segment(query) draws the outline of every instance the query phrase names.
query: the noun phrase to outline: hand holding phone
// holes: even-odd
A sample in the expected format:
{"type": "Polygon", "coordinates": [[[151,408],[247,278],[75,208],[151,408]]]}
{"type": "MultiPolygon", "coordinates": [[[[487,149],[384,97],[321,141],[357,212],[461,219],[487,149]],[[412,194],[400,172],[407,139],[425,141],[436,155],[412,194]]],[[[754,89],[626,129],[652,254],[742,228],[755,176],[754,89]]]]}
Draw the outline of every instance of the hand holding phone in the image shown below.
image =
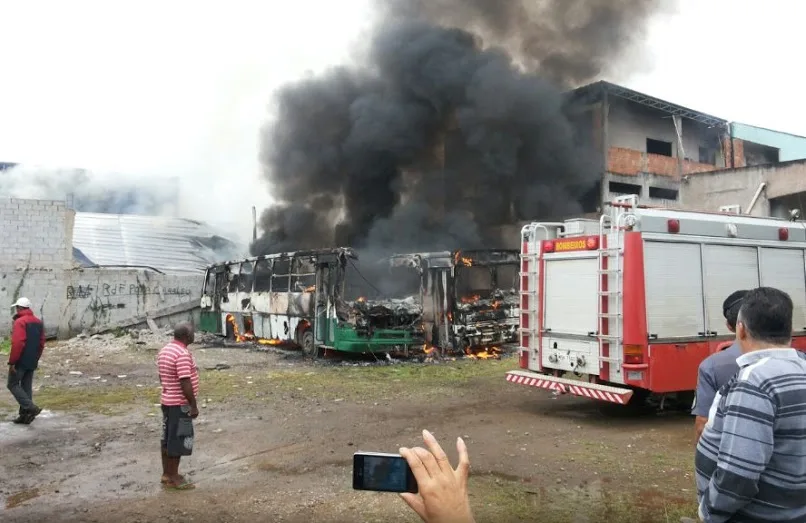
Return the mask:
{"type": "Polygon", "coordinates": [[[370,452],[356,452],[353,458],[353,488],[357,490],[367,490],[372,491],[402,493],[418,493],[418,488],[417,482],[407,461],[400,454],[394,454],[370,452]]]}

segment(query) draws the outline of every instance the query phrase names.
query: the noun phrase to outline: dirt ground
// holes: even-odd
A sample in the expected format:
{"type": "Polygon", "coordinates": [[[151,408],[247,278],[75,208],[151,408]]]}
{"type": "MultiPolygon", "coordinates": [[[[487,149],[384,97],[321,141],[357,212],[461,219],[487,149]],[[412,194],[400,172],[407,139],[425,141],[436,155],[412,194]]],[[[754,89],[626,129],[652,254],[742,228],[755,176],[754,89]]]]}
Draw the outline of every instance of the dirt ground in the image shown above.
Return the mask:
{"type": "MultiPolygon", "coordinates": [[[[48,346],[35,382],[35,399],[46,411],[29,427],[0,422],[0,520],[7,522],[63,521],[136,523],[155,521],[232,522],[239,521],[330,522],[420,521],[396,495],[353,491],[351,487],[352,454],[358,450],[396,452],[399,447],[417,445],[424,427],[435,433],[455,460],[454,438],[462,435],[470,448],[472,502],[478,522],[540,521],[553,522],[667,522],[695,516],[692,419],[686,415],[669,413],[630,418],[601,412],[596,403],[507,383],[503,374],[517,365],[514,359],[378,365],[361,362],[308,362],[295,353],[204,345],[193,347],[201,373],[202,412],[197,422],[194,454],[181,467],[198,485],[194,492],[165,492],[160,489],[158,383],[153,359],[165,338],[143,335],[72,340],[48,346]]],[[[9,393],[0,395],[0,411],[9,421],[17,412],[9,393]]]]}

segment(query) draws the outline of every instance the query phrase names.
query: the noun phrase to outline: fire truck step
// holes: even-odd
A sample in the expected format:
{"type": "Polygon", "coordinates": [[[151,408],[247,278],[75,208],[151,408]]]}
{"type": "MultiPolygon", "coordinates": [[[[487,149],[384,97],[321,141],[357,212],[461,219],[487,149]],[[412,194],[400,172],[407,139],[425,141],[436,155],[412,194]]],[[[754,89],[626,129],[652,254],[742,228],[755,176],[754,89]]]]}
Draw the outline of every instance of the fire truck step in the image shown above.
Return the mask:
{"type": "Polygon", "coordinates": [[[525,371],[514,370],[507,373],[506,380],[513,383],[555,391],[564,394],[569,393],[580,396],[624,405],[628,403],[634,391],[630,389],[580,381],[567,378],[562,378],[525,371]]]}

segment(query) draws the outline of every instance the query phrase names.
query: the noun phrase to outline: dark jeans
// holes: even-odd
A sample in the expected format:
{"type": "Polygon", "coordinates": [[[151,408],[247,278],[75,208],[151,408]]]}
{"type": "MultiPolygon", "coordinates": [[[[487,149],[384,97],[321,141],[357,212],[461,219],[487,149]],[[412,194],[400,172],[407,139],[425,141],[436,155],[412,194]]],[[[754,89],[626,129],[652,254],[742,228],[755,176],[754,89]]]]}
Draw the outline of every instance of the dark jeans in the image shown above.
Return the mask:
{"type": "Polygon", "coordinates": [[[29,411],[35,409],[35,404],[33,403],[32,386],[34,370],[29,370],[17,369],[16,372],[9,371],[7,387],[20,405],[19,412],[21,416],[25,411],[29,411]]]}

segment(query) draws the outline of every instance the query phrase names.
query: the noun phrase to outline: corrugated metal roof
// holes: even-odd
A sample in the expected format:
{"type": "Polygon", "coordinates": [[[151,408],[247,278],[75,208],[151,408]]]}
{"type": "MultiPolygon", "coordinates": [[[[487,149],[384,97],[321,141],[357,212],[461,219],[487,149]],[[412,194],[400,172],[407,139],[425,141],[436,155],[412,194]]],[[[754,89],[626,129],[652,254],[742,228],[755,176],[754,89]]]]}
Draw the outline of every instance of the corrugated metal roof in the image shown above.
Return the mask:
{"type": "Polygon", "coordinates": [[[208,265],[222,260],[246,257],[246,249],[219,235],[209,225],[191,220],[167,217],[76,212],[73,236],[73,248],[79,250],[85,260],[76,257],[76,261],[85,266],[89,263],[96,266],[131,266],[150,267],[165,272],[193,272],[203,270],[208,265]]]}

